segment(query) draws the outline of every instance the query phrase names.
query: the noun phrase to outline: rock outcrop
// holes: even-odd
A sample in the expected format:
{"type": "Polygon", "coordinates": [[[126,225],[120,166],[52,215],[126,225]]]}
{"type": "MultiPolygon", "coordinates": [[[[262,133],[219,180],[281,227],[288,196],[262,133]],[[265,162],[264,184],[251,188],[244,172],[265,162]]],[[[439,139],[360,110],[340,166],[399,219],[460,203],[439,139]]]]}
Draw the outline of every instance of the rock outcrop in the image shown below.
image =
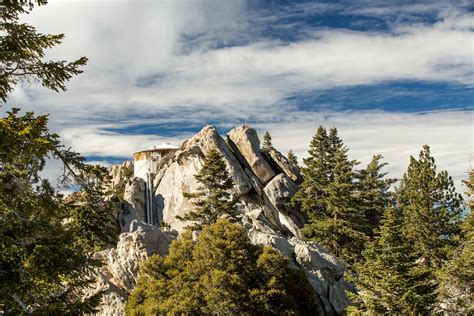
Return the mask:
{"type": "Polygon", "coordinates": [[[124,183],[133,177],[133,163],[130,161],[126,161],[122,164],[116,164],[112,165],[112,166],[109,173],[110,179],[110,183],[109,183],[111,188],[115,188],[124,185],[124,183]]]}
{"type": "Polygon", "coordinates": [[[243,164],[248,164],[253,172],[262,184],[265,184],[269,181],[276,175],[275,172],[265,158],[260,150],[260,142],[255,130],[245,125],[232,129],[228,134],[228,143],[233,149],[237,156],[243,164]]]}
{"type": "Polygon", "coordinates": [[[182,193],[195,191],[199,185],[194,177],[202,166],[207,152],[212,148],[216,148],[224,158],[228,170],[234,181],[233,196],[238,199],[238,207],[242,214],[242,223],[247,230],[253,243],[272,246],[290,258],[293,267],[304,271],[315,291],[320,307],[318,314],[341,314],[349,302],[345,292],[352,287],[343,278],[345,267],[319,245],[301,240],[299,229],[304,225],[305,219],[301,212],[289,203],[295,193],[302,178],[298,170],[292,166],[282,154],[273,149],[266,153],[261,152],[259,141],[255,130],[247,126],[236,127],[229,132],[226,139],[222,138],[213,126],[206,126],[197,134],[183,143],[178,151],[160,161],[155,171],[154,184],[154,198],[158,222],[164,222],[170,227],[165,229],[144,224],[144,200],[145,182],[137,177],[126,182],[123,207],[118,217],[123,232],[116,248],[107,250],[98,254],[107,264],[98,274],[98,288],[106,291],[101,308],[101,314],[121,314],[126,297],[132,290],[138,274],[139,263],[152,253],[165,254],[170,243],[187,224],[175,218],[184,215],[191,210],[192,206],[182,193]]]}
{"type": "Polygon", "coordinates": [[[95,254],[96,258],[101,260],[104,264],[96,273],[96,282],[93,291],[87,294],[92,295],[99,292],[104,292],[99,309],[98,315],[124,315],[124,307],[128,296],[135,286],[137,279],[141,262],[147,258],[150,254],[159,254],[164,255],[168,253],[170,243],[176,238],[177,234],[170,231],[166,231],[158,228],[134,221],[130,231],[120,235],[116,248],[107,249],[95,254]]]}

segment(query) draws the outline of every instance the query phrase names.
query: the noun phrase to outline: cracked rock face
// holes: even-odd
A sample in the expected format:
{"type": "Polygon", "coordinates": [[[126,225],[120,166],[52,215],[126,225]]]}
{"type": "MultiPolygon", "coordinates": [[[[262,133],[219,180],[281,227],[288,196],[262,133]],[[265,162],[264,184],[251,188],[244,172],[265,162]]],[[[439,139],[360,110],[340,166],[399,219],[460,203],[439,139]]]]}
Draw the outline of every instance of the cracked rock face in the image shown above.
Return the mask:
{"type": "Polygon", "coordinates": [[[104,264],[96,273],[96,282],[93,289],[88,293],[89,295],[104,291],[98,313],[100,315],[124,315],[124,307],[128,296],[134,288],[138,277],[139,269],[141,263],[152,254],[159,254],[163,255],[167,254],[170,244],[177,236],[170,231],[166,231],[144,224],[140,224],[135,221],[132,225],[132,231],[121,234],[118,242],[115,248],[107,249],[95,254],[96,258],[102,260],[104,264]]]}
{"type": "Polygon", "coordinates": [[[124,204],[118,218],[123,232],[116,248],[107,250],[97,254],[108,264],[99,272],[97,287],[106,291],[101,307],[101,314],[118,315],[123,314],[123,307],[129,293],[133,290],[139,270],[139,264],[153,253],[166,254],[170,243],[187,224],[178,220],[175,216],[182,216],[191,210],[192,205],[183,196],[183,192],[194,192],[199,186],[194,177],[202,166],[207,152],[212,148],[216,148],[224,158],[228,170],[234,181],[232,193],[238,200],[238,206],[242,214],[242,224],[248,230],[250,239],[256,244],[272,246],[290,258],[292,268],[303,270],[314,290],[321,309],[317,313],[323,315],[342,314],[349,301],[345,291],[353,289],[343,278],[345,267],[320,245],[302,240],[299,229],[304,225],[305,219],[299,210],[291,206],[289,202],[297,190],[302,178],[298,170],[291,166],[283,155],[273,148],[269,153],[263,153],[255,130],[245,125],[232,129],[224,140],[213,126],[206,126],[197,134],[183,143],[178,151],[162,160],[155,171],[154,186],[154,198],[158,222],[163,221],[170,225],[166,230],[143,223],[144,217],[144,198],[145,184],[143,180],[136,178],[129,180],[125,188],[124,204]]]}

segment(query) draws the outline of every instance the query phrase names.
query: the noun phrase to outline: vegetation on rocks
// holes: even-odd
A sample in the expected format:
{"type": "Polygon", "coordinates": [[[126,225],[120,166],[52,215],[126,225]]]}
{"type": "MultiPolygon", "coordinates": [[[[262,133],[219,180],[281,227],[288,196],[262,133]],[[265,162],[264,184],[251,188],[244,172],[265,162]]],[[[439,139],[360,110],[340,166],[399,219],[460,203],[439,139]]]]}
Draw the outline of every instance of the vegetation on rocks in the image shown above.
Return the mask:
{"type": "Polygon", "coordinates": [[[127,302],[126,313],[130,315],[177,314],[273,314],[289,313],[304,314],[316,311],[315,298],[312,289],[302,271],[290,269],[288,259],[272,248],[256,246],[251,243],[244,228],[240,225],[224,219],[220,219],[213,224],[204,227],[196,237],[191,230],[185,231],[171,246],[169,254],[165,257],[155,255],[143,266],[141,276],[135,289],[127,302]]]}
{"type": "Polygon", "coordinates": [[[214,147],[208,151],[202,168],[195,176],[196,180],[201,184],[197,192],[183,194],[186,198],[191,199],[194,206],[193,211],[178,219],[192,221],[194,229],[198,229],[215,222],[222,216],[226,216],[231,220],[235,221],[238,217],[238,212],[235,206],[236,202],[232,197],[230,191],[233,187],[233,181],[227,170],[225,161],[218,151],[214,147]]]}

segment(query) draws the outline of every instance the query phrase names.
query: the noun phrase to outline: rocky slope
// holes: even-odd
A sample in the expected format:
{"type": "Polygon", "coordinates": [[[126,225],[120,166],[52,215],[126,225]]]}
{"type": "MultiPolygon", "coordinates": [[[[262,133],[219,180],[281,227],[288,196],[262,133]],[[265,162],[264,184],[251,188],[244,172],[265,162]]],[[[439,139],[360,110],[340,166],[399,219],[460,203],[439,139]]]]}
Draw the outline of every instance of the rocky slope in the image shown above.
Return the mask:
{"type": "Polygon", "coordinates": [[[193,192],[199,186],[193,175],[201,168],[207,151],[212,148],[217,148],[223,156],[235,184],[232,194],[240,200],[238,206],[242,214],[242,223],[249,233],[249,237],[255,244],[270,245],[289,257],[294,268],[303,269],[315,291],[321,307],[319,314],[341,314],[348,303],[346,291],[352,288],[343,278],[345,267],[319,245],[301,240],[299,230],[304,224],[304,216],[296,209],[288,206],[288,202],[296,191],[302,177],[281,153],[273,149],[267,153],[263,153],[255,130],[245,125],[232,129],[225,138],[221,137],[213,126],[206,126],[197,134],[183,143],[177,152],[161,161],[157,168],[154,181],[156,208],[158,220],[166,223],[171,227],[165,229],[144,224],[144,194],[145,184],[143,180],[136,178],[129,179],[123,176],[131,168],[128,162],[121,165],[114,166],[111,172],[115,186],[125,182],[124,204],[118,216],[122,232],[116,248],[106,250],[96,255],[107,263],[98,273],[96,291],[105,291],[100,313],[104,315],[113,315],[122,314],[127,295],[132,291],[137,277],[140,262],[153,253],[165,254],[171,242],[187,224],[176,219],[177,215],[183,215],[190,211],[191,205],[183,196],[183,192],[193,192]]]}

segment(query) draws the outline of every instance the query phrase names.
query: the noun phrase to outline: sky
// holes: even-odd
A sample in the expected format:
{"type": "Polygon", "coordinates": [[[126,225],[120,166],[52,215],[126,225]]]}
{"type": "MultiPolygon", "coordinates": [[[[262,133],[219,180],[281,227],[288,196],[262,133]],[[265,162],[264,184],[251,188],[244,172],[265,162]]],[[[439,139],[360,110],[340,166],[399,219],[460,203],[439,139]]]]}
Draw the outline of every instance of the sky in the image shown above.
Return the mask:
{"type": "Polygon", "coordinates": [[[90,59],[83,73],[68,82],[68,92],[58,94],[36,85],[24,84],[17,87],[7,104],[38,113],[50,113],[50,128],[61,136],[64,143],[93,161],[108,165],[131,158],[132,152],[164,142],[179,144],[208,124],[213,124],[224,134],[235,125],[249,124],[262,135],[266,129],[271,133],[275,147],[285,153],[291,149],[301,158],[307,155],[308,145],[318,126],[337,127],[351,157],[366,164],[374,154],[382,154],[392,177],[400,178],[407,167],[410,155],[417,155],[424,144],[429,144],[439,169],[448,170],[461,192],[460,181],[466,178],[469,167],[474,164],[474,36],[474,1],[389,1],[205,0],[161,0],[151,1],[129,0],[50,0],[48,5],[35,9],[22,19],[44,33],[65,33],[64,43],[47,53],[49,59],[73,60],[85,55],[90,59]]]}

